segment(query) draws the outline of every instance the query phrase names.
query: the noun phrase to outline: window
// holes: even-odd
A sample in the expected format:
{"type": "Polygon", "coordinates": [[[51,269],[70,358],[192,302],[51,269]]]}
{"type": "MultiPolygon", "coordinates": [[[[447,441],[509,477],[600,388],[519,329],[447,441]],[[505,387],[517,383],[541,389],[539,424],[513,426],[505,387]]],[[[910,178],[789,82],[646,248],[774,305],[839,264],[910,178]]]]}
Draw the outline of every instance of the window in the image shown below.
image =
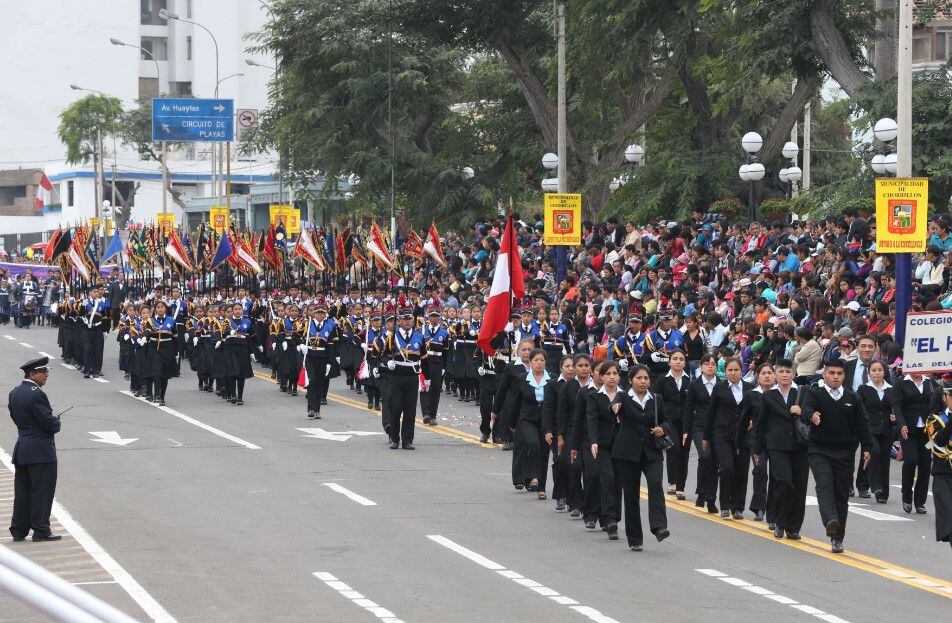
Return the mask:
{"type": "Polygon", "coordinates": [[[139,77],[139,93],[138,95],[139,99],[149,99],[159,95],[159,82],[157,78],[151,78],[139,77]]]}
{"type": "Polygon", "coordinates": [[[192,18],[192,7],[193,3],[192,0],[187,0],[186,3],[186,14],[187,18],[192,18]]]}
{"type": "Polygon", "coordinates": [[[192,37],[187,35],[186,40],[186,59],[190,61],[192,60],[192,37]]]}
{"type": "Polygon", "coordinates": [[[67,197],[67,206],[71,208],[74,204],[74,182],[71,180],[67,182],[67,189],[66,193],[67,197]]]}
{"type": "Polygon", "coordinates": [[[165,25],[166,21],[159,16],[160,9],[167,9],[167,0],[140,0],[140,24],[145,25],[165,25]]]}
{"type": "MultiPolygon", "coordinates": [[[[166,37],[141,37],[140,45],[154,56],[156,60],[161,61],[168,60],[168,46],[166,37]]],[[[142,60],[153,60],[145,51],[140,54],[142,60]]]]}
{"type": "Polygon", "coordinates": [[[936,35],[936,40],[935,59],[939,61],[946,61],[952,58],[952,31],[944,30],[940,30],[936,35]]]}
{"type": "Polygon", "coordinates": [[[913,62],[928,62],[932,60],[931,47],[931,35],[925,35],[927,36],[916,37],[913,39],[912,52],[912,58],[913,62]]]}
{"type": "Polygon", "coordinates": [[[180,82],[170,82],[170,95],[179,97],[184,96],[192,96],[191,81],[182,81],[180,82]]]}

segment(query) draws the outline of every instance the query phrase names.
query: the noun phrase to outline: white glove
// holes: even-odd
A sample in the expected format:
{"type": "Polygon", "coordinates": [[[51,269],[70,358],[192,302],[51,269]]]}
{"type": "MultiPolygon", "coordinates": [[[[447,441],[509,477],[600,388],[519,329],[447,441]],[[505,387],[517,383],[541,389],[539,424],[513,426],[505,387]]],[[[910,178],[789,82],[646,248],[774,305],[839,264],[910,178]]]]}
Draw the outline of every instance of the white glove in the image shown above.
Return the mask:
{"type": "Polygon", "coordinates": [[[392,371],[396,369],[396,365],[395,361],[391,360],[386,363],[388,369],[392,371]]]}
{"type": "Polygon", "coordinates": [[[331,365],[327,363],[325,373],[326,376],[330,374],[331,369],[331,365]]]}
{"type": "Polygon", "coordinates": [[[216,341],[215,346],[216,349],[220,347],[222,343],[220,340],[218,341],[216,341]]]}
{"type": "Polygon", "coordinates": [[[628,363],[627,359],[621,359],[618,363],[619,368],[623,371],[627,371],[629,367],[629,363],[628,363]]]}
{"type": "Polygon", "coordinates": [[[137,340],[140,346],[144,346],[146,343],[146,339],[145,337],[141,337],[137,340]]]}
{"type": "Polygon", "coordinates": [[[307,351],[307,346],[303,344],[297,346],[297,350],[304,355],[307,351]]]}
{"type": "Polygon", "coordinates": [[[485,371],[483,367],[479,367],[477,370],[477,374],[481,377],[485,375],[486,372],[485,371]]]}
{"type": "Polygon", "coordinates": [[[198,337],[194,337],[193,340],[193,346],[197,346],[199,342],[199,338],[198,337]]]}
{"type": "Polygon", "coordinates": [[[128,341],[130,340],[130,336],[127,334],[123,336],[124,341],[128,341]]]}
{"type": "Polygon", "coordinates": [[[508,332],[512,332],[514,328],[512,323],[510,321],[505,327],[505,331],[508,332]]]}
{"type": "Polygon", "coordinates": [[[231,330],[230,332],[230,336],[234,336],[238,334],[237,333],[236,330],[231,330]]]}
{"type": "Polygon", "coordinates": [[[471,329],[469,331],[469,335],[472,336],[476,335],[476,331],[475,331],[471,329]]]}
{"type": "Polygon", "coordinates": [[[668,361],[668,356],[660,352],[653,352],[651,355],[651,360],[657,363],[662,363],[668,361]]]}
{"type": "Polygon", "coordinates": [[[189,333],[184,333],[183,335],[183,339],[187,341],[189,338],[189,333]]]}
{"type": "Polygon", "coordinates": [[[264,351],[263,346],[259,345],[257,348],[259,352],[263,352],[264,351]]]}
{"type": "Polygon", "coordinates": [[[286,351],[287,350],[288,346],[287,342],[282,342],[282,350],[286,351]]]}
{"type": "Polygon", "coordinates": [[[371,373],[374,379],[375,378],[379,378],[379,370],[375,368],[374,368],[371,373]]]}
{"type": "Polygon", "coordinates": [[[335,357],[335,360],[338,365],[340,364],[340,357],[335,357]]]}

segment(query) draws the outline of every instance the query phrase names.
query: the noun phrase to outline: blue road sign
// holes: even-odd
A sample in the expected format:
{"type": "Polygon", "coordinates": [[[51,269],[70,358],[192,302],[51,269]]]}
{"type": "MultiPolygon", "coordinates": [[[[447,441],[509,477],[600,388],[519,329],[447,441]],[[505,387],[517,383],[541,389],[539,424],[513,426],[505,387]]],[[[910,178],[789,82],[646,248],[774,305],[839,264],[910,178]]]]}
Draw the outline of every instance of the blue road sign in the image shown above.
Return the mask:
{"type": "Polygon", "coordinates": [[[162,98],[153,98],[152,103],[152,141],[211,142],[228,142],[234,140],[234,101],[230,99],[162,98]]]}

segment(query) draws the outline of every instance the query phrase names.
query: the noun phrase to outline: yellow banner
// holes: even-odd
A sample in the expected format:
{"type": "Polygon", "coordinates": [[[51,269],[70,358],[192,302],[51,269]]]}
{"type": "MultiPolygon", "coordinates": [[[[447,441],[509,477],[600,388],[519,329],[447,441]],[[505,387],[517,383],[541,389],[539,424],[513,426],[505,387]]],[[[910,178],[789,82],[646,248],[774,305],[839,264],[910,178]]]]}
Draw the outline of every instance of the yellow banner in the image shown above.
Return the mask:
{"type": "Polygon", "coordinates": [[[290,205],[282,204],[269,204],[270,223],[276,226],[279,222],[283,222],[285,229],[288,234],[299,234],[301,229],[300,220],[300,214],[299,210],[290,205]]]}
{"type": "Polygon", "coordinates": [[[286,223],[287,234],[299,234],[301,230],[300,210],[294,207],[289,207],[288,217],[286,223]]]}
{"type": "Polygon", "coordinates": [[[99,227],[100,219],[96,217],[91,217],[93,218],[89,218],[89,224],[90,228],[92,231],[96,231],[99,227]]]}
{"type": "Polygon", "coordinates": [[[544,197],[544,245],[549,246],[575,246],[581,244],[581,212],[582,202],[580,194],[566,194],[546,193],[544,197]]]}
{"type": "Polygon", "coordinates": [[[161,213],[156,215],[156,223],[159,227],[160,231],[165,232],[175,228],[175,221],[174,214],[170,213],[162,214],[161,213]]]}
{"type": "Polygon", "coordinates": [[[209,213],[209,220],[211,228],[218,234],[223,233],[229,226],[230,215],[228,207],[211,206],[209,213]]]}
{"type": "Polygon", "coordinates": [[[928,178],[876,178],[876,248],[878,253],[906,253],[921,252],[925,250],[927,237],[928,196],[928,178]]]}

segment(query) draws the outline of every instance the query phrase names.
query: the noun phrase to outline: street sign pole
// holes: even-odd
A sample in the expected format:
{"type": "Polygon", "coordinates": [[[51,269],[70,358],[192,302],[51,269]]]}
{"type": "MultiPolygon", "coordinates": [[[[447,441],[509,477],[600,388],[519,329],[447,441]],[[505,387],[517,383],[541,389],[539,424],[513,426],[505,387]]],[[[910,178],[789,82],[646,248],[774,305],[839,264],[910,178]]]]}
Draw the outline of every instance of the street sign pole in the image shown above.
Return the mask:
{"type": "MultiPolygon", "coordinates": [[[[897,79],[898,85],[897,113],[898,121],[897,154],[897,177],[908,178],[912,176],[912,45],[913,11],[912,0],[900,0],[898,24],[899,31],[897,79]]],[[[895,255],[896,284],[895,333],[897,341],[902,347],[905,334],[906,318],[912,304],[912,266],[910,253],[899,253],[895,255]]]]}
{"type": "Polygon", "coordinates": [[[167,158],[167,145],[166,141],[161,141],[161,148],[162,170],[162,215],[167,214],[168,177],[167,158]]]}
{"type": "MultiPolygon", "coordinates": [[[[568,161],[567,156],[567,122],[566,99],[566,48],[565,25],[565,9],[564,4],[560,2],[557,7],[557,77],[558,81],[557,90],[557,153],[558,157],[557,182],[558,192],[565,195],[568,191],[567,186],[568,161]]],[[[557,293],[559,285],[567,276],[568,250],[565,245],[556,246],[557,267],[556,267],[557,293]]]]}

